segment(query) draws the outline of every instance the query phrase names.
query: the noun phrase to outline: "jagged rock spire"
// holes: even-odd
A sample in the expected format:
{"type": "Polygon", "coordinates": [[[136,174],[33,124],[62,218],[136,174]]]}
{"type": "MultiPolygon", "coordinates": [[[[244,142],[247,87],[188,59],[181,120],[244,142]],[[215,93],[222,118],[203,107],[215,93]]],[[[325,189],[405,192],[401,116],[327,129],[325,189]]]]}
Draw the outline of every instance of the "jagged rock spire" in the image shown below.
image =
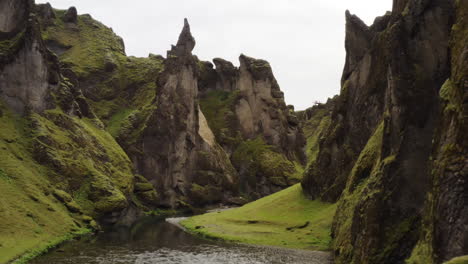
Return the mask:
{"type": "Polygon", "coordinates": [[[184,20],[184,26],[181,33],[180,33],[176,48],[179,52],[181,52],[185,54],[191,53],[195,46],[196,42],[190,31],[190,26],[186,17],[184,20]]]}
{"type": "Polygon", "coordinates": [[[372,38],[372,34],[367,25],[357,16],[350,13],[347,9],[345,14],[346,18],[346,35],[345,40],[346,58],[346,62],[344,70],[342,82],[344,83],[348,76],[355,68],[368,50],[372,38]]]}

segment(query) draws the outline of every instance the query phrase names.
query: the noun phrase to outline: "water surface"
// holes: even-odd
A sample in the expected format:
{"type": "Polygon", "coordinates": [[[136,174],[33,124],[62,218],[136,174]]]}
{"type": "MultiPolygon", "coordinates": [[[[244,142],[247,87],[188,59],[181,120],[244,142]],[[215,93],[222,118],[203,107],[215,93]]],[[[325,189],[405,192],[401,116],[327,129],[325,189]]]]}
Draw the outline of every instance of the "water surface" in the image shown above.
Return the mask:
{"type": "Polygon", "coordinates": [[[231,264],[303,264],[329,264],[328,255],[320,252],[301,251],[264,247],[247,246],[207,240],[198,238],[187,233],[175,226],[160,219],[147,218],[138,222],[129,228],[121,228],[105,232],[93,237],[89,237],[67,243],[61,247],[35,260],[31,263],[40,264],[68,263],[73,264],[98,264],[124,263],[147,264],[151,263],[164,264],[231,264]]]}

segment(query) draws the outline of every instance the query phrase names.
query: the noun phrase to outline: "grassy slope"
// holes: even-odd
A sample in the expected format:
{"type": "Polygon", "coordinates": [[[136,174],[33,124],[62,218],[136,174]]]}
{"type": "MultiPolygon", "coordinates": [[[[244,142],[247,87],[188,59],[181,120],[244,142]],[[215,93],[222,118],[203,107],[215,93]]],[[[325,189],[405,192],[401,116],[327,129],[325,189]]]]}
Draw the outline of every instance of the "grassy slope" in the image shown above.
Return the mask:
{"type": "Polygon", "coordinates": [[[70,237],[70,233],[83,231],[77,225],[64,205],[51,195],[52,185],[48,178],[53,172],[35,162],[29,150],[31,140],[26,121],[14,115],[0,105],[2,115],[0,115],[0,236],[0,263],[4,263],[27,251],[35,249],[34,253],[70,237]]]}
{"type": "Polygon", "coordinates": [[[74,71],[81,80],[93,80],[91,85],[83,92],[92,94],[92,98],[87,98],[94,112],[106,126],[108,131],[117,139],[121,135],[123,141],[134,141],[138,134],[142,130],[148,116],[154,108],[152,104],[156,94],[156,78],[163,69],[163,61],[159,58],[148,58],[126,57],[122,40],[109,28],[88,15],[79,15],[76,27],[66,26],[61,18],[66,10],[54,10],[57,16],[53,25],[49,25],[43,32],[43,38],[68,48],[59,56],[60,60],[74,71]],[[115,69],[108,71],[104,70],[106,63],[114,64],[115,69]]]}
{"type": "Polygon", "coordinates": [[[444,263],[445,264],[468,264],[468,254],[467,256],[463,256],[455,258],[449,261],[444,263]]]}
{"type": "Polygon", "coordinates": [[[203,236],[245,243],[286,247],[293,248],[319,250],[328,250],[331,242],[330,232],[331,222],[336,209],[335,205],[309,200],[303,195],[301,186],[297,184],[289,188],[246,205],[242,207],[218,213],[210,213],[189,218],[181,223],[185,227],[192,232],[203,236]],[[308,221],[309,223],[305,228],[293,228],[305,225],[308,221]]]}
{"type": "Polygon", "coordinates": [[[330,111],[325,108],[323,109],[318,109],[315,113],[313,117],[305,122],[303,128],[304,134],[307,140],[306,147],[306,152],[308,159],[308,163],[309,163],[315,160],[318,154],[319,150],[319,140],[322,133],[329,125],[331,121],[330,115],[330,111]]]}

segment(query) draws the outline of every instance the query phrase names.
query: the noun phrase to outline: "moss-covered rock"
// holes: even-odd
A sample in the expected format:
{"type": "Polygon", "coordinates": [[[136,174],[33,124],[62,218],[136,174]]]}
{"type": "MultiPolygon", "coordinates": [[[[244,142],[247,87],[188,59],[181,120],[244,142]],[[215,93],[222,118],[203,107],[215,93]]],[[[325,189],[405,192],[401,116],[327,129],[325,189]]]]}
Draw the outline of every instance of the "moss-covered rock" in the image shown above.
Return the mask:
{"type": "Polygon", "coordinates": [[[54,169],[37,162],[31,152],[31,145],[33,141],[29,120],[12,113],[0,100],[0,108],[4,114],[0,118],[0,176],[0,235],[1,239],[0,256],[0,262],[5,263],[27,252],[32,252],[39,247],[43,247],[60,237],[66,236],[78,227],[76,223],[86,226],[79,218],[73,219],[79,214],[71,214],[67,204],[74,205],[69,194],[63,191],[57,192],[59,175],[54,169]],[[61,201],[55,198],[59,192],[61,201]]]}
{"type": "Polygon", "coordinates": [[[205,186],[201,186],[197,184],[192,184],[192,186],[189,191],[189,197],[192,202],[196,205],[212,204],[217,202],[221,202],[223,197],[221,188],[219,187],[214,186],[210,185],[205,186]]]}

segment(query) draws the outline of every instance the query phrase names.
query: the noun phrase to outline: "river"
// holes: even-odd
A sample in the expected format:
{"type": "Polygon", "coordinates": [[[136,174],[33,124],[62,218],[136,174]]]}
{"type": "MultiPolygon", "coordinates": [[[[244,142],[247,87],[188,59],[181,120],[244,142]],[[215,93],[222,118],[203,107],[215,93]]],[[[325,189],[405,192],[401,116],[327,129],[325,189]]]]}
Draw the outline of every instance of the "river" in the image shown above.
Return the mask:
{"type": "Polygon", "coordinates": [[[264,264],[306,264],[330,264],[328,254],[321,252],[281,249],[277,248],[240,245],[202,239],[191,235],[176,226],[161,219],[148,217],[139,221],[130,227],[123,227],[100,233],[96,236],[85,237],[75,241],[69,242],[43,256],[37,258],[30,263],[39,264],[86,264],[98,264],[124,263],[147,264],[151,263],[164,264],[264,264]]]}

